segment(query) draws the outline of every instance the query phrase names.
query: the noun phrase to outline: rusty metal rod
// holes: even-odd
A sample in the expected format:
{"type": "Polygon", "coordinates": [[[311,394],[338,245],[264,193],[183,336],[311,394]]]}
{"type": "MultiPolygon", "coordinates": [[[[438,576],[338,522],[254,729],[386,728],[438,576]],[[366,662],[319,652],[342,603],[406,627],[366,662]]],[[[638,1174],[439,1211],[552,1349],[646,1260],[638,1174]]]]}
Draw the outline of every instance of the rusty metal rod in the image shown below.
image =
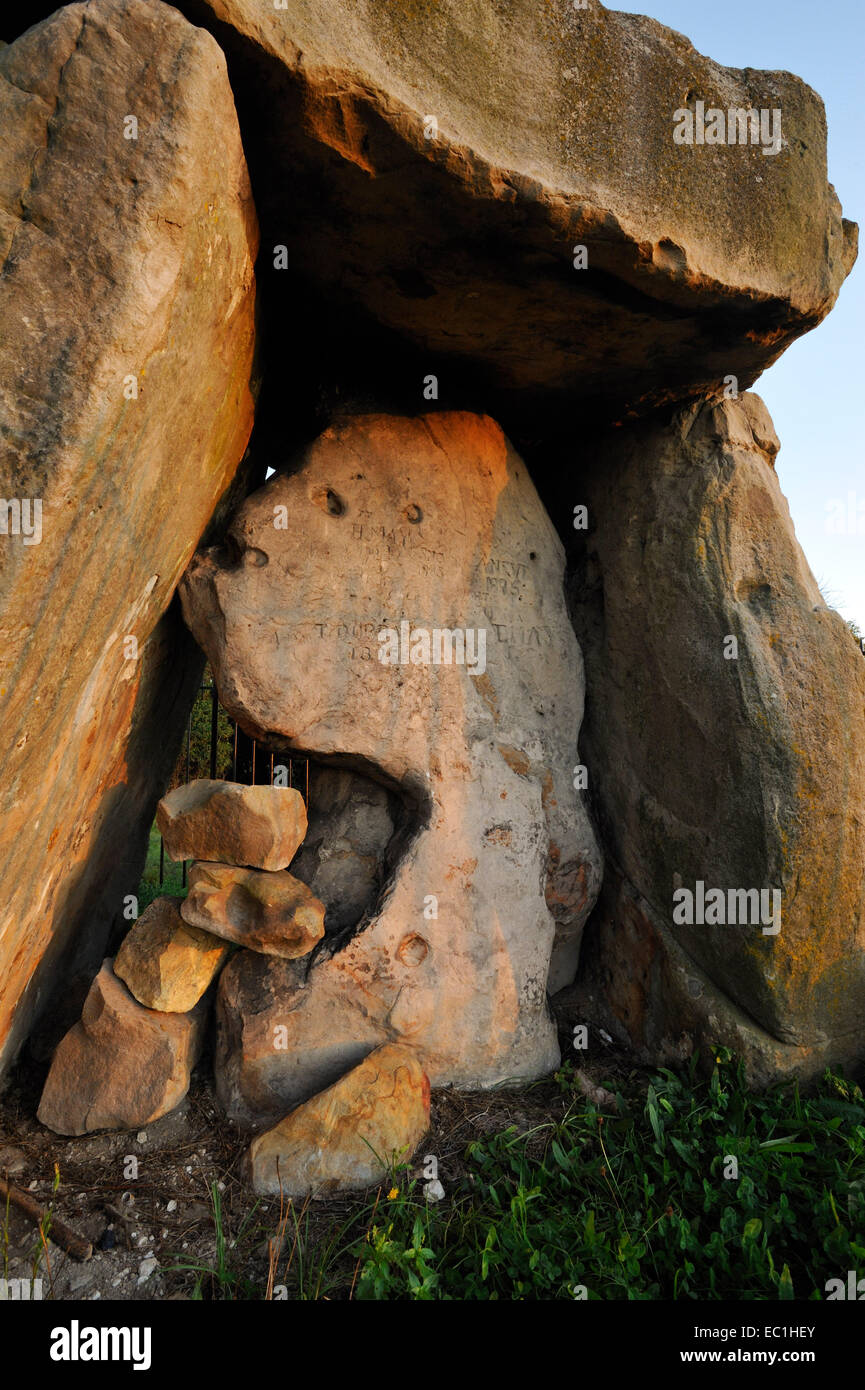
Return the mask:
{"type": "Polygon", "coordinates": [[[211,697],[211,724],[210,747],[210,778],[214,779],[216,775],[218,744],[218,717],[219,707],[215,680],[210,687],[211,697]]]}

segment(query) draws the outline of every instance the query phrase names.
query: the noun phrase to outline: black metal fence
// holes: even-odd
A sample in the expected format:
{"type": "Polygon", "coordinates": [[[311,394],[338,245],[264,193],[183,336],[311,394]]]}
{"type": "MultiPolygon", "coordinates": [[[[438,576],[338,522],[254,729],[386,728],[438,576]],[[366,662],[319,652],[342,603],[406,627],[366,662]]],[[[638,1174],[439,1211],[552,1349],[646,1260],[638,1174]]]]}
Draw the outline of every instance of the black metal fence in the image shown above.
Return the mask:
{"type": "MultiPolygon", "coordinates": [[[[185,754],[185,782],[192,780],[193,721],[203,693],[209,695],[210,711],[210,732],[208,774],[210,778],[242,782],[247,785],[273,784],[276,768],[286,769],[287,785],[300,791],[306,805],[309,801],[309,764],[307,759],[289,751],[266,749],[240,729],[236,722],[221,708],[215,683],[211,680],[202,684],[187,722],[185,754]],[[219,768],[220,714],[228,725],[230,732],[230,765],[219,768]]],[[[165,855],[164,842],[160,834],[159,873],[159,887],[163,887],[165,879],[165,855]]],[[[182,861],[182,885],[186,886],[188,861],[182,861]]],[[[203,776],[197,756],[196,773],[203,776]]]]}

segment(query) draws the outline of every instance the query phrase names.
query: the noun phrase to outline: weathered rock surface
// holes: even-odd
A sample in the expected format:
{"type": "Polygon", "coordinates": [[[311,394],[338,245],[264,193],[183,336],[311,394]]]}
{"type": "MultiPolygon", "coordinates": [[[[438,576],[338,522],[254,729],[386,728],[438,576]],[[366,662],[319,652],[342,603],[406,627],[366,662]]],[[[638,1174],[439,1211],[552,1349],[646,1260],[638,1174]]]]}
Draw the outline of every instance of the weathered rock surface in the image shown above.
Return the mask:
{"type": "Polygon", "coordinates": [[[231,527],[231,549],[200,552],[183,582],[185,617],[210,658],[224,706],[253,734],[272,737],[374,776],[401,796],[415,832],[388,882],[378,912],[348,944],[311,967],[302,1006],[287,1013],[284,1064],[294,1087],[326,1034],[334,1063],[342,1046],[347,1066],[372,1032],[414,1045],[433,1084],[489,1085],[509,1077],[535,1077],[557,1064],[559,1053],[545,995],[551,954],[556,939],[555,973],[573,977],[581,930],[597,893],[601,861],[585,811],[572,785],[583,696],[582,661],[563,603],[563,550],[523,465],[493,421],[465,413],[418,418],[360,417],[329,430],[308,449],[298,473],[274,479],[245,503],[231,527]],[[413,631],[438,631],[460,632],[469,665],[435,660],[384,665],[379,632],[399,633],[413,631]]]}
{"type": "Polygon", "coordinates": [[[328,0],[288,0],[280,9],[257,0],[180,0],[180,9],[212,28],[229,53],[243,118],[260,138],[251,166],[268,248],[284,246],[289,275],[331,295],[333,315],[352,301],[427,354],[442,355],[442,397],[452,403],[457,381],[472,373],[485,408],[501,419],[519,411],[538,427],[539,398],[556,396],[564,413],[611,412],[700,396],[733,372],[744,386],[829,310],[855,255],[855,228],[841,219],[839,202],[827,181],[825,116],[820,98],[790,73],[723,67],[698,53],[687,38],[644,16],[616,13],[595,0],[585,9],[528,0],[438,0],[434,6],[371,0],[348,13],[328,0]],[[697,103],[724,112],[723,143],[676,144],[677,110],[697,111],[697,103]],[[768,140],[742,143],[726,121],[730,109],[765,111],[768,140]],[[574,269],[575,247],[587,249],[588,268],[574,269]],[[780,145],[772,139],[774,111],[780,112],[780,145]]]}
{"type": "Polygon", "coordinates": [[[253,1140],[248,1153],[253,1189],[263,1195],[303,1196],[317,1192],[337,1193],[366,1188],[384,1179],[392,1162],[410,1158],[429,1127],[430,1084],[414,1051],[408,1047],[391,1044],[380,1047],[328,1089],[295,1110],[272,1129],[253,1140]]]}
{"type": "Polygon", "coordinates": [[[383,1017],[380,1001],[361,986],[357,991],[355,1008],[346,1004],[346,981],[332,973],[315,972],[315,989],[310,987],[304,961],[288,961],[242,950],[227,964],[220,978],[216,1006],[216,1040],[214,1066],[217,1095],[228,1118],[245,1129],[255,1129],[284,1117],[285,1113],[330,1086],[371,1051],[396,1036],[383,1017]],[[350,1018],[350,1034],[346,1036],[346,1018],[350,1018]]]}
{"type": "Polygon", "coordinates": [[[574,615],[586,656],[589,690],[584,747],[609,855],[618,872],[610,876],[585,962],[633,1042],[656,1053],[684,1028],[709,1043],[728,1041],[748,1057],[754,1075],[819,1070],[828,1055],[837,1062],[861,1053],[865,984],[865,661],[844,622],[825,603],[798,545],[773,466],[779,442],[760,398],[747,394],[739,400],[684,409],[670,423],[617,432],[597,448],[586,490],[592,528],[578,562],[574,615]],[[774,931],[774,900],[756,924],[676,923],[673,891],[684,886],[696,896],[698,883],[723,890],[780,890],[780,930],[774,931]]]}
{"type": "Polygon", "coordinates": [[[0,609],[2,617],[0,800],[0,1069],[8,1062],[57,980],[67,979],[72,946],[83,942],[95,970],[113,920],[122,921],[123,897],[136,889],[156,799],[167,780],[199,669],[191,642],[174,621],[160,623],[181,573],[237,470],[251,427],[255,217],[225,59],[211,36],[190,26],[173,8],[132,0],[94,0],[66,7],[0,53],[0,495],[28,503],[31,529],[41,504],[41,541],[22,533],[0,536],[0,609]]]}
{"type": "Polygon", "coordinates": [[[299,791],[286,787],[254,785],[207,779],[199,779],[174,789],[160,801],[157,811],[157,823],[168,853],[174,860],[197,859],[271,871],[286,869],[305,837],[307,826],[306,806],[299,791]]]}
{"type": "Polygon", "coordinates": [[[204,994],[229,955],[230,948],[223,940],[184,922],[180,912],[181,898],[163,897],[155,900],[134,924],[121,945],[114,963],[114,972],[126,985],[138,1002],[147,1008],[174,1013],[185,1013],[192,1009],[204,994]]]}
{"type": "Polygon", "coordinates": [[[758,1025],[750,1014],[714,983],[695,959],[677,941],[669,925],[608,860],[601,895],[585,939],[578,981],[573,988],[561,990],[554,1002],[557,1015],[569,1032],[573,1024],[592,1020],[596,1027],[603,1027],[644,1064],[678,1066],[700,1051],[704,1068],[710,1067],[718,1044],[730,1048],[743,1063],[752,1086],[759,1087],[786,1077],[814,1078],[827,1066],[838,1066],[838,1055],[861,1056],[861,1047],[827,1034],[805,1045],[783,1041],[758,1025]]]}
{"type": "Polygon", "coordinates": [[[206,1012],[203,1002],[188,1014],[158,1012],[141,1006],[114,973],[110,959],[105,961],[87,996],[81,1019],[58,1044],[37,1111],[40,1122],[58,1134],[79,1135],[103,1129],[129,1129],[141,1127],[172,1110],[184,1097],[203,1040],[206,1012]]]}
{"type": "Polygon", "coordinates": [[[188,924],[264,954],[293,959],[307,955],[324,934],[324,906],[303,883],[284,871],[268,872],[211,863],[194,863],[189,870],[189,893],[181,905],[181,915],[188,924]]]}
{"type": "Polygon", "coordinates": [[[382,785],[344,769],[312,766],[309,774],[309,827],[304,843],[291,865],[292,874],[307,884],[326,907],[325,929],[328,936],[340,934],[356,926],[367,911],[373,910],[386,877],[391,847],[399,818],[399,800],[382,785]]]}

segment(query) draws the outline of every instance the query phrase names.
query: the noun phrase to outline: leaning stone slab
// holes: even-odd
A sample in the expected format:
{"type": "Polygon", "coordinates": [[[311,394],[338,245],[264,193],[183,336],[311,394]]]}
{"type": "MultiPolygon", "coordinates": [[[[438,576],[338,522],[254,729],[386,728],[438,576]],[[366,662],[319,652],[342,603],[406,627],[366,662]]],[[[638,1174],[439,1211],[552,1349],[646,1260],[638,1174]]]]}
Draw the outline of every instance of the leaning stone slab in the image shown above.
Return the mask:
{"type": "Polygon", "coordinates": [[[324,934],[324,906],[305,885],[284,871],[268,872],[211,863],[194,863],[189,872],[189,894],[181,906],[181,916],[189,924],[264,954],[293,959],[307,955],[324,934]]]}
{"type": "Polygon", "coordinates": [[[256,1138],[251,1144],[248,1161],[255,1192],[299,1197],[318,1192],[337,1193],[366,1188],[384,1179],[392,1162],[411,1157],[429,1127],[430,1085],[413,1049],[397,1044],[387,1044],[373,1051],[363,1062],[329,1088],[286,1116],[276,1127],[256,1138]]]}
{"type": "Polygon", "coordinates": [[[252,427],[256,220],[225,57],[213,38],[181,17],[173,6],[140,0],[91,0],[63,7],[0,52],[0,497],[22,503],[0,553],[3,670],[0,688],[0,1073],[14,1055],[38,1013],[52,1015],[52,999],[79,971],[93,978],[125,894],[137,880],[156,799],[170,774],[199,672],[199,657],[169,606],[177,581],[215,512],[222,515],[252,427]]]}
{"type": "Polygon", "coordinates": [[[106,959],[87,996],[80,1021],[68,1032],[56,1049],[37,1113],[41,1123],[58,1134],[79,1135],[99,1130],[125,1130],[145,1125],[172,1110],[184,1098],[203,1038],[207,1010],[202,1003],[185,1015],[153,1011],[140,1005],[113,971],[111,959],[106,959]]]}
{"type": "Polygon", "coordinates": [[[223,940],[184,922],[179,910],[182,898],[162,897],[152,903],[133,926],[121,946],[114,963],[114,972],[127,986],[136,999],[147,1008],[172,1013],[186,1013],[197,1004],[228,957],[231,947],[223,940]]]}
{"type": "Polygon", "coordinates": [[[306,810],[301,794],[295,789],[264,785],[250,786],[219,780],[200,779],[177,788],[162,799],[157,810],[157,823],[170,857],[176,860],[197,859],[272,871],[287,868],[308,830],[306,810]]]}

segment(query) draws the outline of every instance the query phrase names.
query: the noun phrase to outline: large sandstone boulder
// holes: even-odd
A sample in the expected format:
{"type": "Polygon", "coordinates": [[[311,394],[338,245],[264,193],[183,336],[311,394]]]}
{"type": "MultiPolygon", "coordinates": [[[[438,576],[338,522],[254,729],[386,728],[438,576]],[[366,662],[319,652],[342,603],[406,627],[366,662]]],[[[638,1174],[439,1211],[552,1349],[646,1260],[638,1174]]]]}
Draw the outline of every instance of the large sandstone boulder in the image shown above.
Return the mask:
{"type": "MultiPolygon", "coordinates": [[[[334,322],[351,303],[420,350],[414,370],[418,389],[432,357],[442,356],[441,391],[450,404],[469,373],[476,405],[539,429],[539,399],[571,421],[574,408],[605,414],[699,396],[734,372],[744,386],[829,310],[855,255],[855,236],[828,181],[823,103],[810,87],[788,72],[725,68],[697,52],[688,39],[647,17],[564,1],[439,0],[433,5],[374,0],[347,8],[326,0],[179,0],[180,9],[211,28],[229,52],[242,118],[257,135],[252,167],[263,225],[272,279],[291,281],[291,297],[308,282],[330,296],[324,349],[334,351],[334,322]],[[681,111],[692,116],[692,144],[675,142],[687,134],[681,111]],[[574,268],[578,246],[587,248],[587,268],[574,268]],[[731,110],[756,113],[741,129],[731,110]]],[[[304,337],[316,334],[314,307],[304,337]]]]}
{"type": "Polygon", "coordinates": [[[207,1017],[205,1000],[187,1014],[159,1012],[140,1005],[116,975],[108,959],[91,985],[80,1020],[66,1035],[55,1052],[38,1109],[39,1122],[61,1135],[78,1135],[104,1129],[131,1129],[146,1125],[174,1108],[186,1095],[192,1070],[200,1054],[207,1017]]]}
{"type": "Polygon", "coordinates": [[[585,756],[611,862],[602,903],[587,941],[586,969],[632,1041],[656,1056],[688,1033],[704,1044],[727,1042],[748,1058],[754,1076],[811,1071],[861,1054],[865,983],[865,661],[841,617],[827,607],[799,547],[773,465],[779,442],[760,398],[747,394],[737,400],[686,408],[666,424],[638,426],[597,443],[586,487],[591,530],[578,558],[574,613],[589,672],[585,756]],[[734,899],[731,925],[729,892],[767,891],[766,901],[734,899]],[[720,888],[724,905],[709,906],[709,892],[720,888]],[[694,897],[689,921],[684,889],[694,897]]]}
{"type": "Polygon", "coordinates": [[[253,1188],[259,1194],[300,1197],[315,1193],[332,1194],[366,1188],[384,1180],[392,1164],[410,1159],[429,1127],[430,1084],[412,1048],[390,1044],[378,1048],[334,1085],[289,1114],[277,1126],[251,1141],[248,1162],[253,1188]]]}
{"type": "Polygon", "coordinates": [[[0,1069],[8,1061],[61,974],[71,944],[83,942],[95,968],[112,921],[122,921],[123,895],[135,892],[155,802],[167,779],[198,672],[193,649],[178,624],[160,624],[181,573],[238,468],[250,431],[256,222],[225,59],[211,36],[190,26],[173,8],[137,0],[93,0],[64,9],[0,52],[0,487],[12,534],[0,536],[2,775],[0,779],[0,1069]]]}
{"type": "Polygon", "coordinates": [[[246,785],[218,780],[198,779],[175,789],[161,800],[157,809],[157,825],[164,839],[167,852],[174,860],[197,859],[273,871],[286,869],[304,838],[307,827],[306,809],[300,792],[291,788],[265,785],[246,785]]]}
{"type": "Polygon", "coordinates": [[[557,1064],[559,1053],[545,993],[555,941],[554,974],[572,978],[583,924],[598,894],[600,855],[573,779],[583,698],[582,659],[564,606],[562,548],[520,459],[491,419],[461,413],[413,419],[372,416],[346,420],[312,444],[292,477],[276,477],[244,504],[232,525],[228,548],[200,552],[182,583],[184,614],[211,661],[223,703],[248,732],[363,771],[399,795],[414,825],[372,920],[333,955],[321,949],[306,980],[303,1006],[287,1012],[281,1057],[300,1086],[309,1040],[329,1033],[332,1064],[351,1065],[361,1038],[402,1039],[415,1047],[433,1084],[490,1085],[507,1078],[532,1078],[557,1064]]]}

